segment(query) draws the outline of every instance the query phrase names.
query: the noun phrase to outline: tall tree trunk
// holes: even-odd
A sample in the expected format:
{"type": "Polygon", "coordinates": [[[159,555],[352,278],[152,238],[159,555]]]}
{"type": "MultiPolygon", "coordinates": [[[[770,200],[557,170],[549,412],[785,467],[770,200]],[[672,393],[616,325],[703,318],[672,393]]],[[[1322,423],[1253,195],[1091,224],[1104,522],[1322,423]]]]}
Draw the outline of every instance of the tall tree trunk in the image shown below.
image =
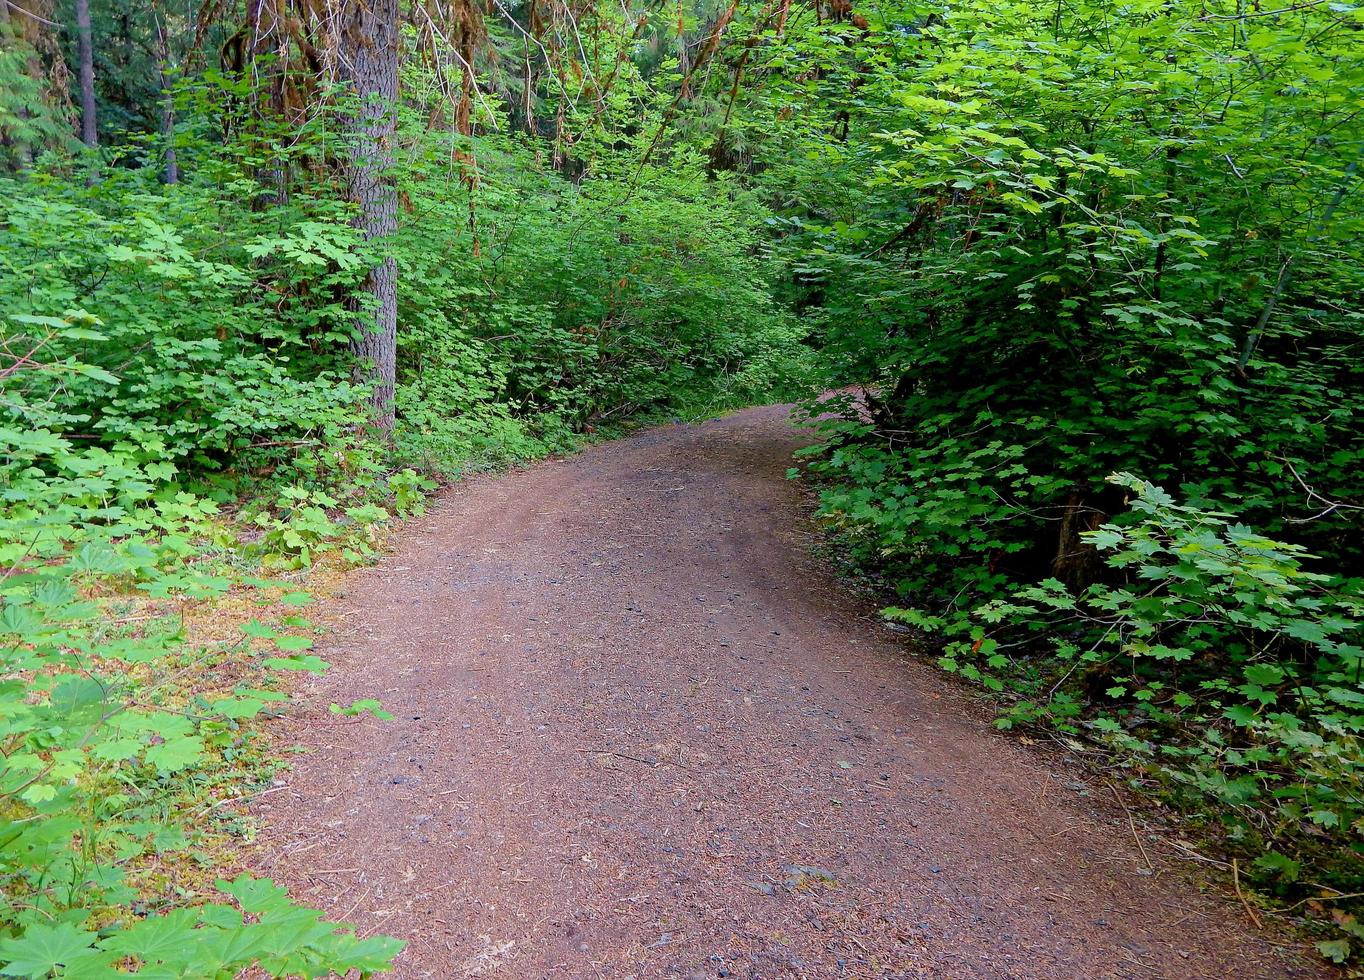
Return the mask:
{"type": "Polygon", "coordinates": [[[89,0],[75,0],[75,12],[79,65],[79,79],[81,103],[81,140],[88,148],[98,148],[98,142],[94,77],[92,29],[89,0]]]}
{"type": "Polygon", "coordinates": [[[377,241],[382,256],[366,275],[357,323],[358,335],[352,345],[356,360],[355,379],[372,387],[371,412],[374,425],[387,435],[393,429],[396,364],[396,263],[381,241],[397,229],[397,194],[391,171],[391,145],[395,134],[398,63],[399,26],[397,0],[339,0],[343,5],[338,26],[339,73],[358,101],[342,121],[350,134],[350,154],[346,169],[349,197],[359,207],[356,223],[367,241],[377,241]]]}
{"type": "Polygon", "coordinates": [[[169,185],[177,184],[179,180],[179,171],[174,139],[174,98],[166,71],[170,63],[169,43],[163,23],[158,16],[156,24],[157,40],[158,76],[162,100],[162,132],[165,140],[164,161],[164,182],[169,185]]]}
{"type": "Polygon", "coordinates": [[[676,47],[679,64],[679,73],[682,79],[681,86],[681,96],[684,100],[690,97],[689,85],[690,77],[690,69],[685,28],[685,13],[683,3],[679,0],[677,7],[676,28],[676,47]]]}
{"type": "MultiPolygon", "coordinates": [[[[281,0],[248,0],[247,9],[249,72],[258,115],[264,120],[269,143],[282,136],[288,125],[285,90],[290,67],[290,50],[289,29],[281,0]]],[[[257,172],[265,191],[254,203],[261,209],[287,203],[289,196],[290,176],[289,165],[285,157],[271,149],[267,163],[257,172]]],[[[340,0],[342,5],[351,6],[364,0],[340,0]]]]}
{"type": "Polygon", "coordinates": [[[529,38],[523,36],[524,72],[523,107],[526,132],[532,136],[537,135],[533,106],[535,80],[532,68],[531,55],[529,49],[529,38]]]}

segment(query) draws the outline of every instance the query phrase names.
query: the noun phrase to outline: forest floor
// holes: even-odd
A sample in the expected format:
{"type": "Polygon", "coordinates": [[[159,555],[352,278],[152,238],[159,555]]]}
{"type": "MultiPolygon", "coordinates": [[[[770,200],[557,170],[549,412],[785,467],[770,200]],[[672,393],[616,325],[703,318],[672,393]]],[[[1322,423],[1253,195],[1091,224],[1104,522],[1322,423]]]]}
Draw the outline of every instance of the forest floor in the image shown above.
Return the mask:
{"type": "Polygon", "coordinates": [[[255,808],[264,825],[255,869],[292,885],[297,896],[373,931],[409,939],[397,976],[518,978],[1158,977],[1275,978],[1325,975],[1275,934],[1258,932],[1235,899],[1200,881],[1169,835],[1132,821],[1103,781],[1084,777],[1063,758],[996,732],[973,695],[926,664],[815,556],[808,492],[784,478],[794,449],[812,440],[772,406],[696,425],[670,425],[504,476],[475,478],[452,489],[399,535],[387,560],[349,576],[318,617],[333,629],[318,651],[334,668],[300,692],[309,705],[287,733],[309,750],[255,808]],[[327,704],[378,696],[395,720],[336,717],[327,704]]]}

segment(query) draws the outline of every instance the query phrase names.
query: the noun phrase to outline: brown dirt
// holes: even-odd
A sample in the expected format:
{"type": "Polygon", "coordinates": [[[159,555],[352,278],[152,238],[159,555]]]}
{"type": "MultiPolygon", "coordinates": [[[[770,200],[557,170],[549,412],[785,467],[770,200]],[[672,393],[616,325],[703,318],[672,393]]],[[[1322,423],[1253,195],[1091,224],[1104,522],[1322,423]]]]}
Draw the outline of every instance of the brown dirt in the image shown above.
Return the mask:
{"type": "Polygon", "coordinates": [[[1055,759],[994,732],[969,694],[922,664],[810,555],[809,499],[784,477],[792,450],[809,441],[779,408],[761,408],[696,426],[669,426],[502,477],[473,480],[441,498],[380,566],[356,573],[320,618],[334,627],[321,652],[335,668],[303,694],[312,705],[296,726],[306,753],[283,787],[257,806],[265,825],[257,866],[336,915],[411,941],[399,962],[399,977],[587,978],[968,977],[1310,977],[1322,970],[1263,938],[1227,897],[1203,889],[1155,835],[1144,838],[1158,875],[1147,870],[1124,813],[1055,759]],[[377,695],[397,719],[334,719],[327,704],[377,695]]]}

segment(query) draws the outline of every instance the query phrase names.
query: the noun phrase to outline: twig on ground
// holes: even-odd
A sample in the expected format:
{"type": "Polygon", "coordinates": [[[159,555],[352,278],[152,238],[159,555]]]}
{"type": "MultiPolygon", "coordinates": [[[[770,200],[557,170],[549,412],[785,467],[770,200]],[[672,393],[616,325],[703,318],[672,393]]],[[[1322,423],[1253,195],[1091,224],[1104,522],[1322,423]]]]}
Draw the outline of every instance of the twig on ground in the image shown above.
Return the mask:
{"type": "Polygon", "coordinates": [[[336,919],[342,922],[348,921],[352,913],[368,898],[373,886],[366,887],[366,889],[350,908],[336,919]]]}
{"type": "Polygon", "coordinates": [[[1257,929],[1263,931],[1263,925],[1259,917],[1247,900],[1240,886],[1238,860],[1234,858],[1232,862],[1232,874],[1235,893],[1257,929]]]}
{"type": "Polygon", "coordinates": [[[1171,839],[1166,842],[1179,849],[1188,859],[1211,864],[1224,868],[1230,868],[1229,864],[1203,855],[1193,850],[1188,846],[1176,840],[1171,839]]]}
{"type": "Polygon", "coordinates": [[[1147,868],[1153,873],[1157,872],[1149,857],[1135,825],[1131,812],[1121,795],[1116,786],[1110,783],[1110,789],[1122,808],[1126,816],[1132,836],[1138,847],[1147,868]]]}
{"type": "MultiPolygon", "coordinates": [[[[1282,912],[1289,912],[1313,901],[1324,902],[1333,902],[1356,898],[1364,897],[1364,892],[1344,893],[1338,893],[1326,896],[1312,896],[1278,909],[1282,912]]],[[[1319,886],[1331,891],[1336,891],[1326,886],[1319,886]]]]}
{"type": "Polygon", "coordinates": [[[670,765],[680,769],[691,771],[691,767],[669,759],[650,759],[631,755],[607,749],[588,747],[578,747],[576,751],[589,754],[595,754],[615,756],[654,768],[660,765],[670,765]]]}
{"type": "Polygon", "coordinates": [[[594,754],[614,756],[622,758],[651,767],[657,767],[660,763],[656,760],[639,757],[616,751],[597,748],[583,747],[576,750],[588,754],[594,754]]]}
{"type": "Polygon", "coordinates": [[[1052,780],[1052,774],[1048,771],[1041,788],[1036,798],[1036,802],[1040,804],[1042,800],[1046,795],[1050,787],[1052,780]]]}

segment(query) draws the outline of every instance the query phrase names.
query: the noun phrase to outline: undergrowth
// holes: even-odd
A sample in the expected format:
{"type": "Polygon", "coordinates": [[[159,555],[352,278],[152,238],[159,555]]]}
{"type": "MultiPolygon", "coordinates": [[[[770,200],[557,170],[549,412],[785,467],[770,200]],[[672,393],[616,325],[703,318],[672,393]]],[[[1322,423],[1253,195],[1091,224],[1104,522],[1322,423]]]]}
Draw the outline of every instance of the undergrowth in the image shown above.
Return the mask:
{"type": "Polygon", "coordinates": [[[1358,7],[1078,3],[967,2],[879,7],[861,24],[820,25],[792,37],[784,66],[753,99],[773,111],[796,106],[757,151],[776,196],[795,188],[774,232],[792,267],[791,300],[804,310],[834,383],[864,385],[865,398],[821,407],[836,414],[810,467],[822,482],[821,511],[860,562],[890,581],[897,596],[886,615],[937,645],[940,665],[1002,698],[1001,726],[1025,726],[1104,751],[1134,789],[1159,794],[1196,820],[1248,883],[1311,927],[1323,954],[1342,963],[1364,949],[1364,756],[1364,635],[1364,452],[1360,330],[1361,116],[1353,109],[1364,73],[1358,7]]]}
{"type": "MultiPolygon", "coordinates": [[[[428,62],[406,64],[393,164],[404,220],[384,243],[367,242],[354,226],[355,209],[329,175],[345,153],[338,114],[321,109],[289,118],[259,110],[249,76],[209,70],[178,76],[164,93],[179,177],[168,184],[144,133],[80,157],[58,138],[65,124],[30,71],[46,57],[5,19],[0,29],[0,345],[0,892],[0,974],[23,977],[186,976],[366,974],[388,968],[401,943],[327,922],[268,882],[214,877],[231,859],[236,801],[276,765],[261,743],[262,723],[287,707],[287,675],[322,670],[298,581],[323,557],[350,564],[371,559],[387,521],[415,512],[438,482],[555,453],[649,420],[710,411],[799,389],[808,370],[803,326],[773,300],[762,201],[687,146],[661,149],[644,175],[633,165],[648,137],[633,99],[596,107],[628,138],[580,145],[596,162],[572,176],[546,161],[539,145],[489,116],[477,132],[430,125],[448,102],[448,81],[428,62]],[[396,427],[387,441],[368,429],[368,389],[352,380],[361,284],[381,248],[399,268],[396,427]],[[214,623],[210,642],[186,629],[183,611],[214,623]]],[[[641,77],[624,70],[621,91],[643,91],[641,77]]],[[[368,699],[336,711],[384,713],[368,699]]]]}
{"type": "MultiPolygon", "coordinates": [[[[1364,748],[1364,701],[1359,670],[1364,657],[1364,581],[1320,572],[1304,547],[1255,532],[1228,512],[1181,503],[1160,487],[1129,474],[1113,474],[1109,483],[1125,492],[1120,514],[1078,537],[1104,567],[1099,580],[1079,590],[1054,577],[1021,584],[983,562],[959,580],[957,601],[931,604],[909,568],[946,548],[943,537],[989,533],[990,507],[963,494],[986,470],[962,466],[958,482],[910,482],[888,454],[847,440],[867,427],[861,421],[825,420],[827,442],[806,451],[807,471],[821,484],[819,514],[851,560],[901,596],[883,611],[889,623],[911,629],[943,669],[983,688],[999,704],[998,727],[1050,735],[1137,791],[1167,802],[1215,855],[1240,862],[1242,880],[1258,889],[1267,908],[1280,908],[1317,935],[1319,952],[1341,963],[1363,937],[1357,894],[1364,890],[1364,748]],[[994,578],[993,598],[981,598],[979,581],[994,578]]],[[[978,458],[996,464],[1005,456],[989,450],[978,458]]]]}

